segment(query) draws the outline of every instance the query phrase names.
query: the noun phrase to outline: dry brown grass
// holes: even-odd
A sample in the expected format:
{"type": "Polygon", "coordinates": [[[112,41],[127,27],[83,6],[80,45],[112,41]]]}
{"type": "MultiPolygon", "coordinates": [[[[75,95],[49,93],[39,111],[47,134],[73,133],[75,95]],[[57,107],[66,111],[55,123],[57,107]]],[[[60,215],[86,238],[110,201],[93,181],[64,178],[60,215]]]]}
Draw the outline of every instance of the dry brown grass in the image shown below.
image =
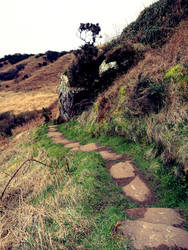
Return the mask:
{"type": "Polygon", "coordinates": [[[33,91],[25,93],[13,92],[14,91],[7,92],[9,93],[5,92],[4,91],[0,92],[0,99],[1,113],[9,111],[13,111],[13,113],[17,115],[18,114],[27,111],[40,110],[44,107],[46,108],[48,107],[57,100],[57,95],[55,90],[51,89],[52,90],[37,91],[33,91]]]}
{"type": "MultiPolygon", "coordinates": [[[[18,115],[22,113],[30,112],[34,111],[36,113],[34,121],[29,121],[29,124],[20,126],[14,130],[13,134],[16,134],[32,126],[36,126],[41,124],[44,119],[41,119],[42,108],[49,108],[52,112],[52,119],[57,118],[58,110],[57,100],[58,98],[57,93],[57,89],[59,85],[60,81],[60,74],[65,71],[70,64],[74,57],[71,53],[61,57],[56,61],[45,66],[39,68],[38,63],[42,63],[44,61],[43,57],[35,58],[35,56],[30,57],[14,65],[9,64],[4,66],[0,71],[7,71],[15,67],[21,63],[26,64],[24,70],[19,72],[19,76],[18,79],[4,82],[1,82],[0,93],[0,113],[9,112],[15,115],[18,115]],[[22,81],[22,79],[26,73],[30,77],[22,81]],[[8,88],[4,87],[8,84],[8,88]]],[[[4,144],[4,139],[0,138],[0,144],[4,144]]]]}
{"type": "MultiPolygon", "coordinates": [[[[49,168],[35,162],[30,162],[25,166],[11,182],[0,205],[0,249],[53,249],[57,248],[65,249],[63,242],[56,241],[56,238],[66,238],[70,234],[77,234],[88,231],[91,223],[91,218],[84,217],[81,213],[81,208],[78,201],[84,198],[85,193],[79,186],[75,184],[74,180],[66,174],[64,167],[60,168],[54,168],[53,173],[49,168]],[[49,194],[47,199],[41,195],[50,185],[54,186],[55,190],[52,195],[49,194]],[[38,199],[39,196],[39,201],[34,204],[31,199],[38,199]],[[71,228],[71,233],[66,226],[66,222],[71,228]],[[62,187],[58,188],[61,182],[62,187]],[[64,180],[66,175],[66,183],[64,180]]],[[[0,152],[0,163],[1,167],[0,176],[0,191],[1,193],[10,177],[18,168],[24,160],[31,157],[34,153],[32,145],[27,149],[24,147],[24,143],[31,143],[30,134],[32,130],[26,131],[13,138],[11,145],[0,152]]],[[[38,148],[38,154],[35,158],[49,165],[55,164],[48,158],[47,152],[38,148]]],[[[73,246],[75,240],[73,236],[73,246]]]]}
{"type": "MultiPolygon", "coordinates": [[[[9,81],[0,83],[3,85],[8,84],[10,88],[3,88],[0,93],[0,105],[1,107],[0,112],[13,111],[14,115],[22,112],[36,110],[40,110],[44,107],[48,107],[57,100],[57,88],[59,85],[60,80],[60,75],[69,65],[73,57],[71,54],[69,54],[62,57],[60,57],[57,61],[39,69],[37,67],[38,62],[42,60],[41,58],[30,57],[21,63],[27,63],[22,74],[26,74],[31,75],[29,78],[21,81],[22,75],[18,78],[19,83],[14,83],[14,81],[9,81]]],[[[14,66],[9,66],[10,68],[14,66]]]]}

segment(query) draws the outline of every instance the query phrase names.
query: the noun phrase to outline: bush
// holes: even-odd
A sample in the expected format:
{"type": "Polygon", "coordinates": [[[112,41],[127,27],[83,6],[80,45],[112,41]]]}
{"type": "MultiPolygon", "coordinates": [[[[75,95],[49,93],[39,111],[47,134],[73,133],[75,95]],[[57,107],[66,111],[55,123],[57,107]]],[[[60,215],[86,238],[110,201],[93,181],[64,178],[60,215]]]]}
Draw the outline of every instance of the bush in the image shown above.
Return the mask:
{"type": "Polygon", "coordinates": [[[20,114],[16,116],[11,112],[5,112],[0,114],[0,136],[11,136],[12,134],[12,129],[25,123],[33,119],[37,116],[39,112],[37,111],[29,111],[21,113],[20,114]]]}
{"type": "Polygon", "coordinates": [[[33,56],[33,54],[23,54],[17,53],[13,55],[7,55],[0,59],[0,62],[4,62],[4,64],[6,60],[7,61],[12,64],[14,64],[18,63],[18,62],[28,58],[31,56],[33,56]]]}
{"type": "Polygon", "coordinates": [[[43,53],[38,53],[40,54],[35,55],[35,58],[38,58],[44,55],[43,53]]]}
{"type": "Polygon", "coordinates": [[[19,72],[20,71],[25,68],[26,64],[27,63],[23,64],[20,64],[16,66],[16,68],[19,72]]]}
{"type": "Polygon", "coordinates": [[[136,21],[132,23],[125,28],[121,35],[121,39],[125,40],[130,39],[135,41],[133,42],[139,42],[153,46],[151,47],[159,46],[165,43],[168,35],[179,23],[187,14],[187,10],[186,6],[187,6],[186,0],[179,1],[177,0],[161,0],[144,9],[139,16],[136,21]]]}
{"type": "Polygon", "coordinates": [[[67,75],[69,79],[70,86],[73,87],[83,87],[87,88],[92,86],[94,82],[94,80],[98,78],[99,72],[99,65],[95,59],[98,54],[98,50],[96,46],[85,44],[87,45],[82,46],[80,50],[73,51],[76,56],[76,60],[67,71],[67,75]]]}
{"type": "Polygon", "coordinates": [[[18,65],[17,65],[15,69],[12,69],[6,72],[4,72],[0,73],[0,79],[1,81],[5,81],[12,80],[18,78],[18,74],[20,70],[24,69],[24,68],[26,64],[20,64],[18,65]]]}
{"type": "Polygon", "coordinates": [[[38,67],[40,67],[47,66],[47,62],[41,62],[43,63],[38,63],[38,67]]]}
{"type": "Polygon", "coordinates": [[[0,73],[0,80],[2,81],[6,81],[16,79],[18,76],[18,70],[16,69],[13,69],[9,70],[10,71],[0,73]]]}
{"type": "Polygon", "coordinates": [[[26,73],[22,79],[23,80],[28,79],[26,78],[30,78],[29,77],[26,73]]]}
{"type": "Polygon", "coordinates": [[[166,95],[166,91],[164,83],[159,80],[157,81],[153,81],[152,79],[148,78],[143,78],[139,80],[138,80],[130,96],[129,108],[138,111],[135,113],[140,114],[147,114],[151,112],[153,112],[158,113],[162,107],[163,106],[166,95]]]}
{"type": "Polygon", "coordinates": [[[48,51],[44,54],[46,55],[45,60],[47,60],[51,62],[51,63],[55,61],[60,57],[66,54],[67,52],[64,51],[60,52],[52,51],[48,51]]]}

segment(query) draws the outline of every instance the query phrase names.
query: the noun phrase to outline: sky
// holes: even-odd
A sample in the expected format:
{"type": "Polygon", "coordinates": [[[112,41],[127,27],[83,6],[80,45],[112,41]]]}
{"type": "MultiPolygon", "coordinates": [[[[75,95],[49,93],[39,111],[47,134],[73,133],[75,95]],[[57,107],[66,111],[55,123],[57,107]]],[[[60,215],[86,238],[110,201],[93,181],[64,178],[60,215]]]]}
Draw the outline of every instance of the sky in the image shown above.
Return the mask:
{"type": "Polygon", "coordinates": [[[100,0],[18,0],[0,0],[0,58],[5,55],[17,53],[31,53],[35,54],[39,53],[43,53],[49,50],[58,51],[66,51],[77,48],[82,44],[78,34],[78,30],[80,23],[84,23],[88,22],[100,24],[102,38],[101,43],[106,41],[119,34],[127,24],[135,20],[140,12],[146,7],[157,1],[153,0],[100,0]]]}

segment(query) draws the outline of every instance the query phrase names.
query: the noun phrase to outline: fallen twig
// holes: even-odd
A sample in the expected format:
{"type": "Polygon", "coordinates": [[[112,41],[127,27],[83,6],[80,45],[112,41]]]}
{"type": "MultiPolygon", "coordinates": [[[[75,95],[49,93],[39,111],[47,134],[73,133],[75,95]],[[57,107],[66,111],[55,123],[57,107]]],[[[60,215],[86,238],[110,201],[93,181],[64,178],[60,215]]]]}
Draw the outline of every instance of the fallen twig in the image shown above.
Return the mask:
{"type": "Polygon", "coordinates": [[[33,161],[41,164],[45,166],[47,166],[47,165],[39,161],[32,158],[30,159],[28,159],[21,164],[21,165],[15,172],[11,177],[5,187],[1,195],[0,200],[2,200],[6,190],[8,187],[10,183],[17,174],[22,167],[28,162],[33,161]]]}

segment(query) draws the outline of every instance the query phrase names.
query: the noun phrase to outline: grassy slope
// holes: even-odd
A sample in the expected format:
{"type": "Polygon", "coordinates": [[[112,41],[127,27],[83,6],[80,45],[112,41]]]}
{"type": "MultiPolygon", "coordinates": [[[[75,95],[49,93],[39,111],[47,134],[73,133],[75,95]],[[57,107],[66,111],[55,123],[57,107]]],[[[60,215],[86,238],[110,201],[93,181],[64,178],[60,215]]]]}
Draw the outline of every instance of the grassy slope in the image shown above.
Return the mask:
{"type": "Polygon", "coordinates": [[[0,93],[0,98],[1,112],[13,111],[15,113],[19,113],[25,111],[27,106],[27,111],[39,110],[43,107],[48,107],[57,100],[57,89],[59,82],[61,72],[65,70],[71,62],[72,58],[72,54],[68,54],[61,57],[56,61],[40,68],[38,67],[38,63],[42,63],[43,59],[41,57],[37,58],[33,56],[18,63],[14,65],[6,65],[2,68],[0,68],[0,71],[6,71],[14,68],[21,63],[26,64],[25,68],[19,73],[19,79],[14,80],[3,82],[1,82],[0,93]],[[21,78],[26,74],[30,77],[24,80],[21,78]],[[4,87],[8,84],[8,88],[4,87]],[[43,100],[41,103],[41,99],[43,100]]]}
{"type": "MultiPolygon", "coordinates": [[[[54,120],[58,112],[57,101],[57,88],[59,84],[60,75],[62,71],[66,70],[73,58],[73,54],[68,54],[61,57],[51,64],[49,61],[47,66],[40,67],[37,65],[47,61],[43,60],[43,56],[38,58],[32,56],[13,65],[7,64],[0,68],[0,72],[11,70],[20,64],[25,64],[24,69],[19,72],[19,77],[15,80],[0,82],[0,144],[3,144],[2,140],[1,135],[10,134],[8,131],[11,129],[23,124],[26,123],[30,126],[35,126],[35,124],[41,124],[41,118],[42,108],[49,108],[52,112],[52,117],[54,120]],[[30,77],[23,80],[24,75],[28,75],[30,77]],[[21,118],[22,122],[17,122],[21,118]],[[35,122],[29,121],[35,119],[35,122]],[[3,115],[6,111],[8,113],[3,115]],[[6,86],[10,86],[7,88],[6,86]]],[[[19,127],[12,131],[14,134],[23,129],[19,127]]]]}
{"type": "MultiPolygon", "coordinates": [[[[41,248],[54,249],[80,248],[87,249],[125,249],[130,246],[130,242],[126,241],[123,237],[113,234],[113,227],[117,220],[121,220],[127,218],[123,211],[128,208],[137,206],[122,196],[120,188],[113,184],[112,178],[104,166],[104,162],[100,155],[95,153],[71,152],[60,145],[53,144],[50,139],[46,137],[47,127],[48,126],[44,125],[28,138],[26,134],[21,135],[17,140],[13,141],[11,149],[1,152],[2,165],[1,171],[7,174],[11,175],[25,159],[33,157],[49,166],[47,167],[35,162],[26,165],[16,178],[14,178],[4,197],[3,207],[1,209],[0,223],[1,247],[11,247],[24,249],[28,247],[37,249],[41,248]]],[[[1,191],[8,180],[7,175],[1,173],[1,191]]]]}
{"type": "Polygon", "coordinates": [[[184,52],[188,50],[188,40],[186,39],[188,32],[188,20],[184,19],[175,30],[174,34],[162,48],[154,49],[149,49],[145,54],[145,58],[132,68],[125,74],[116,79],[113,86],[100,95],[90,110],[83,113],[78,119],[80,123],[86,126],[89,131],[95,135],[100,134],[100,131],[106,131],[107,134],[123,136],[131,141],[143,143],[154,144],[156,152],[156,154],[160,155],[166,165],[169,165],[177,177],[182,177],[182,171],[187,171],[187,120],[188,108],[187,101],[188,93],[187,89],[188,77],[188,53],[184,52]]]}
{"type": "Polygon", "coordinates": [[[97,142],[103,145],[112,146],[113,150],[120,154],[125,154],[135,162],[141,172],[146,176],[157,196],[157,202],[152,206],[163,207],[181,208],[187,210],[188,208],[188,199],[186,194],[186,190],[187,186],[182,182],[177,180],[173,174],[168,167],[165,167],[159,157],[153,158],[152,155],[153,145],[142,144],[129,141],[123,137],[113,136],[106,135],[105,133],[100,133],[100,135],[94,137],[88,130],[87,127],[81,126],[77,121],[72,121],[59,126],[59,129],[67,138],[77,140],[85,144],[91,142],[97,142]]]}

